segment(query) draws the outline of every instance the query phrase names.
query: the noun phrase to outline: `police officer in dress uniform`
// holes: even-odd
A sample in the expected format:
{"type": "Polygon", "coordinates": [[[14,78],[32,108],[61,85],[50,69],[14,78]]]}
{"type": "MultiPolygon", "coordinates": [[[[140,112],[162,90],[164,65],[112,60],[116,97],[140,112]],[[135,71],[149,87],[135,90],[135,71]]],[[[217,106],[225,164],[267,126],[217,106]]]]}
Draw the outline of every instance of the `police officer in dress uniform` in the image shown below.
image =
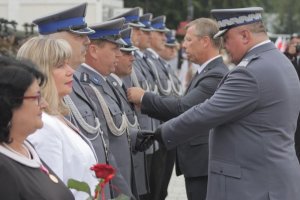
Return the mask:
{"type": "Polygon", "coordinates": [[[263,9],[259,7],[226,9],[217,9],[210,11],[217,20],[219,25],[219,31],[214,37],[223,37],[225,47],[234,62],[237,66],[224,77],[214,95],[203,103],[193,107],[178,117],[168,121],[156,130],[153,137],[163,143],[167,149],[171,149],[195,137],[205,135],[198,130],[213,129],[209,135],[209,166],[207,200],[223,200],[227,199],[234,200],[280,200],[284,199],[295,200],[299,199],[300,169],[294,146],[294,137],[300,106],[300,83],[293,65],[275,46],[268,38],[265,28],[262,22],[262,15],[263,9]]]}
{"type": "MultiPolygon", "coordinates": [[[[160,57],[159,52],[163,51],[165,47],[166,38],[165,33],[170,30],[165,27],[166,16],[159,16],[152,19],[151,22],[151,27],[152,29],[150,39],[150,48],[147,48],[144,52],[144,59],[150,68],[154,75],[154,77],[158,87],[158,93],[162,96],[166,96],[173,95],[180,96],[182,91],[180,82],[174,72],[162,58],[160,57]]],[[[156,200],[164,199],[167,195],[167,189],[173,168],[175,155],[175,151],[173,150],[168,152],[163,148],[159,148],[159,150],[154,153],[152,160],[150,178],[151,199],[156,200]]]]}
{"type": "Polygon", "coordinates": [[[88,36],[90,37],[91,43],[88,48],[86,56],[86,62],[81,65],[77,70],[81,77],[87,77],[90,83],[89,88],[86,88],[87,94],[92,98],[94,102],[98,102],[103,114],[100,118],[102,128],[106,123],[106,128],[108,132],[109,148],[115,158],[120,171],[130,187],[132,192],[136,198],[138,198],[134,174],[132,156],[132,150],[131,146],[135,141],[136,135],[129,135],[128,129],[128,125],[125,113],[124,112],[124,106],[119,96],[114,89],[114,86],[106,79],[110,74],[115,71],[115,65],[117,64],[120,53],[119,47],[124,44],[124,41],[120,39],[119,33],[124,22],[124,19],[116,19],[92,26],[91,26],[96,32],[88,36]]]}
{"type": "MultiPolygon", "coordinates": [[[[150,19],[152,15],[150,13],[147,17],[143,19],[139,17],[140,8],[136,7],[118,16],[119,17],[123,17],[126,19],[125,23],[132,28],[132,33],[131,38],[133,44],[140,48],[134,51],[133,52],[135,59],[133,63],[133,67],[131,75],[123,78],[125,84],[131,87],[131,86],[142,87],[143,89],[157,93],[158,89],[154,78],[154,74],[143,58],[142,50],[145,50],[150,44],[150,34],[151,26],[150,19]]],[[[146,130],[155,130],[160,122],[145,115],[141,114],[140,110],[136,109],[137,118],[141,129],[146,130]]],[[[158,149],[158,142],[149,148],[146,152],[146,158],[145,162],[147,175],[150,176],[151,163],[152,157],[153,152],[158,149]]],[[[149,196],[149,188],[146,184],[142,184],[137,187],[141,192],[139,193],[141,199],[151,199],[149,196]],[[145,189],[147,190],[145,194],[145,189]]],[[[156,175],[152,173],[152,177],[156,175]]]]}
{"type": "Polygon", "coordinates": [[[172,70],[173,72],[174,70],[175,74],[178,74],[178,68],[177,70],[178,62],[178,52],[179,44],[176,39],[176,32],[175,30],[171,30],[166,33],[166,38],[165,49],[160,54],[161,57],[168,63],[172,70]]]}
{"type": "MultiPolygon", "coordinates": [[[[71,115],[68,117],[73,124],[83,133],[86,139],[90,140],[97,156],[99,163],[105,163],[110,164],[115,167],[117,172],[112,184],[120,190],[120,191],[128,196],[133,196],[130,187],[123,177],[119,172],[114,156],[110,153],[106,125],[98,118],[102,117],[102,111],[95,104],[84,89],[88,81],[82,77],[76,72],[74,76],[73,85],[73,93],[71,94],[72,102],[68,96],[65,100],[71,111],[71,115]]],[[[34,23],[38,25],[39,33],[46,37],[52,37],[65,39],[71,45],[73,50],[71,59],[72,67],[76,68],[78,66],[85,60],[85,51],[90,41],[87,35],[95,32],[95,31],[87,27],[84,18],[87,4],[85,3],[69,9],[47,16],[34,20],[34,23]]],[[[119,192],[114,191],[111,187],[111,183],[105,186],[105,196],[107,199],[112,198],[117,196],[119,192]]]]}
{"type": "MultiPolygon", "coordinates": [[[[133,63],[133,73],[131,74],[133,86],[142,88],[147,91],[151,91],[151,92],[156,94],[158,93],[158,89],[154,74],[154,72],[148,64],[144,58],[145,57],[143,52],[150,47],[150,35],[152,30],[151,25],[152,13],[148,13],[141,16],[139,20],[145,26],[140,28],[136,27],[132,27],[132,34],[131,38],[134,45],[140,49],[134,51],[134,55],[135,59],[133,63]]],[[[143,114],[138,110],[138,117],[140,124],[141,128],[147,130],[155,130],[160,122],[157,120],[149,117],[143,114]]],[[[154,144],[153,147],[146,151],[147,157],[147,162],[150,170],[152,155],[158,148],[158,144],[154,144]]]]}
{"type": "MultiPolygon", "coordinates": [[[[134,105],[128,101],[126,92],[127,88],[132,86],[131,82],[130,75],[132,71],[132,64],[134,60],[133,52],[139,48],[134,47],[131,42],[130,35],[131,37],[131,28],[127,28],[121,31],[121,38],[127,43],[122,47],[120,48],[121,52],[121,56],[119,57],[115,72],[108,77],[108,81],[110,81],[115,88],[116,91],[119,95],[124,107],[124,111],[126,115],[129,131],[131,133],[138,130],[140,127],[134,105]]],[[[134,151],[133,155],[133,159],[135,175],[139,197],[146,194],[149,193],[149,187],[147,171],[146,167],[145,152],[140,152],[134,151]]]]}

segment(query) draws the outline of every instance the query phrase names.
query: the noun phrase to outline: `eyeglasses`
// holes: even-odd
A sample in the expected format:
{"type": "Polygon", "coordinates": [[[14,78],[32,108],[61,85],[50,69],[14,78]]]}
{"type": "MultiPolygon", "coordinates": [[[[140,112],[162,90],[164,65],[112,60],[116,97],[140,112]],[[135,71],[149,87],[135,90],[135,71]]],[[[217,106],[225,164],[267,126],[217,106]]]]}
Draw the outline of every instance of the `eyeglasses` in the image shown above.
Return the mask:
{"type": "Polygon", "coordinates": [[[32,96],[25,96],[20,98],[25,99],[30,99],[37,100],[38,105],[42,104],[41,103],[42,97],[40,93],[38,95],[32,96]]]}

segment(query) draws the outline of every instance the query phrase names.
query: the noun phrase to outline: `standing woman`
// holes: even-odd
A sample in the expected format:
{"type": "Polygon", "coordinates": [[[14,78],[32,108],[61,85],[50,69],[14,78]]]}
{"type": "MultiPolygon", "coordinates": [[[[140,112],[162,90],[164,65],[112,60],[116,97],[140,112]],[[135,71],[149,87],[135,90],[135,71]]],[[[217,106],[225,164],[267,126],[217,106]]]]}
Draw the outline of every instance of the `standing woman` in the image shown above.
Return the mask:
{"type": "MultiPolygon", "coordinates": [[[[43,73],[48,76],[48,81],[46,85],[42,90],[42,95],[49,104],[42,116],[44,127],[36,132],[28,138],[34,145],[38,153],[47,164],[63,181],[66,185],[70,178],[86,182],[93,191],[98,181],[89,167],[97,163],[93,149],[88,140],[80,133],[78,129],[63,117],[68,114],[68,109],[63,102],[63,97],[71,93],[72,87],[73,75],[74,71],[68,63],[71,56],[71,48],[66,41],[59,39],[52,39],[48,37],[34,37],[23,44],[18,53],[17,57],[21,59],[29,59],[37,65],[43,73]]],[[[85,193],[72,190],[74,195],[77,200],[82,200],[88,197],[85,193]]]]}
{"type": "Polygon", "coordinates": [[[1,112],[0,117],[0,199],[11,200],[30,200],[34,199],[51,200],[73,200],[74,198],[71,192],[57,177],[40,159],[37,153],[31,145],[26,140],[27,137],[38,129],[42,128],[43,124],[42,119],[42,111],[47,107],[47,103],[41,96],[40,88],[45,82],[45,78],[43,74],[37,70],[32,64],[25,62],[21,63],[11,58],[0,57],[0,108],[1,112]]]}

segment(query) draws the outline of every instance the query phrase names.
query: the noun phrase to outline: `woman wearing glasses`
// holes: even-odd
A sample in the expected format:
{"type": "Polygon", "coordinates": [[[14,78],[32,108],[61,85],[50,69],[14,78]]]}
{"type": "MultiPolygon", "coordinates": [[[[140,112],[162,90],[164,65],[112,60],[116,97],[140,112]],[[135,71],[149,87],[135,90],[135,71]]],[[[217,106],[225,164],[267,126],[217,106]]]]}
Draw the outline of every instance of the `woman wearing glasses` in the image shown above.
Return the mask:
{"type": "Polygon", "coordinates": [[[45,82],[45,78],[43,74],[35,69],[33,65],[29,63],[22,63],[9,58],[0,57],[0,111],[1,109],[0,119],[0,199],[11,200],[30,200],[34,199],[55,200],[73,200],[74,198],[72,194],[68,189],[44,163],[40,159],[37,153],[34,149],[25,139],[36,130],[42,128],[43,124],[42,119],[42,112],[47,106],[47,102],[41,97],[40,88],[45,82]]]}
{"type": "MultiPolygon", "coordinates": [[[[71,93],[74,70],[69,66],[68,62],[71,56],[71,48],[66,41],[58,39],[53,39],[46,37],[34,37],[23,44],[18,53],[17,57],[21,59],[29,59],[37,65],[42,72],[48,76],[48,82],[42,90],[42,95],[50,105],[45,110],[43,117],[44,127],[36,132],[28,138],[33,144],[41,157],[47,164],[63,181],[66,185],[70,178],[88,183],[92,191],[98,182],[89,167],[97,163],[93,149],[88,140],[67,120],[63,116],[68,115],[68,110],[66,106],[63,102],[63,97],[71,93]]],[[[72,191],[76,199],[82,200],[87,198],[87,194],[82,192],[72,191]]]]}

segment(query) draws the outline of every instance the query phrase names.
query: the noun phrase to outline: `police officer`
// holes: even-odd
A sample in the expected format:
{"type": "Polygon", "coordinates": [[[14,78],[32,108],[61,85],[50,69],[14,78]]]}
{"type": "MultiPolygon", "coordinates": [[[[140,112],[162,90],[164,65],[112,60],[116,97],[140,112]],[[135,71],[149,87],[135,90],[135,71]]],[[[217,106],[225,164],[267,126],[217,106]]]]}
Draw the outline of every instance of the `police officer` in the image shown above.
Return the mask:
{"type": "Polygon", "coordinates": [[[263,9],[259,7],[252,8],[226,9],[218,9],[210,11],[217,20],[219,25],[219,31],[214,37],[223,37],[225,47],[237,67],[230,71],[222,80],[218,88],[212,97],[203,103],[193,107],[181,115],[163,124],[155,133],[155,138],[159,140],[169,149],[173,148],[182,143],[197,136],[203,136],[204,132],[198,132],[199,129],[214,129],[210,132],[209,145],[210,149],[207,200],[221,200],[225,199],[236,200],[298,199],[300,195],[299,187],[300,183],[300,168],[294,148],[294,137],[300,106],[300,84],[296,71],[291,63],[275,46],[268,38],[265,28],[262,22],[262,15],[263,9]]]}
{"type": "MultiPolygon", "coordinates": [[[[130,77],[125,77],[124,82],[131,86],[142,87],[143,89],[157,93],[158,89],[154,78],[154,74],[151,70],[150,66],[146,63],[144,59],[144,54],[141,52],[150,46],[150,41],[151,21],[152,14],[149,14],[139,17],[140,8],[134,8],[120,15],[117,17],[124,17],[126,20],[126,24],[132,28],[132,32],[131,36],[132,42],[135,46],[136,44],[139,49],[133,51],[134,56],[133,67],[132,72],[130,77]]],[[[141,114],[140,110],[136,109],[137,118],[141,129],[146,130],[155,130],[159,124],[159,121],[151,118],[146,115],[141,114]]],[[[158,145],[157,141],[154,145],[149,148],[146,152],[146,158],[145,163],[146,167],[146,171],[151,181],[153,177],[158,177],[154,172],[159,171],[155,168],[152,174],[151,171],[151,164],[153,152],[154,152],[158,149],[158,145]]],[[[138,190],[140,190],[140,199],[151,199],[149,189],[148,184],[142,184],[138,186],[138,190]],[[147,189],[147,191],[144,190],[147,189]]]]}
{"type": "Polygon", "coordinates": [[[178,68],[177,70],[178,62],[178,52],[179,44],[176,39],[176,35],[175,37],[176,32],[175,30],[171,30],[166,33],[166,40],[165,47],[164,51],[161,51],[160,56],[168,63],[172,70],[170,70],[176,73],[174,74],[178,74],[178,68]]]}
{"type": "MultiPolygon", "coordinates": [[[[151,25],[150,48],[147,48],[144,52],[144,59],[150,68],[153,73],[156,82],[158,87],[158,93],[162,96],[166,96],[173,95],[180,96],[182,91],[180,82],[175,74],[175,73],[161,57],[159,54],[165,49],[166,38],[165,33],[169,31],[169,29],[167,29],[165,24],[166,18],[165,16],[159,16],[151,20],[151,25]]],[[[155,200],[164,199],[167,195],[167,189],[173,168],[175,156],[175,151],[167,151],[163,148],[159,148],[159,150],[155,152],[152,161],[152,166],[151,172],[156,175],[150,176],[151,199],[155,200]]]]}
{"type": "MultiPolygon", "coordinates": [[[[125,43],[124,47],[120,48],[121,52],[121,56],[119,57],[115,72],[111,74],[111,76],[107,78],[112,84],[115,88],[116,91],[119,95],[124,107],[124,111],[126,115],[127,119],[128,126],[129,132],[132,135],[133,132],[137,131],[140,127],[134,105],[128,101],[126,92],[127,88],[132,86],[130,76],[132,72],[132,64],[134,60],[133,52],[139,48],[133,47],[130,39],[131,33],[132,28],[128,28],[121,31],[121,36],[125,43]]],[[[137,186],[139,196],[143,197],[142,196],[149,193],[149,189],[148,176],[146,166],[145,153],[143,152],[134,151],[133,155],[133,159],[135,175],[137,186]]]]}
{"type": "Polygon", "coordinates": [[[106,128],[108,132],[109,148],[116,159],[117,164],[121,173],[126,181],[135,197],[138,197],[136,189],[132,157],[131,143],[135,141],[135,136],[130,134],[128,131],[128,125],[124,110],[124,106],[119,96],[116,92],[112,83],[107,80],[107,77],[114,71],[120,55],[120,45],[124,45],[124,41],[120,39],[119,33],[124,22],[122,18],[91,26],[96,31],[94,34],[88,35],[91,41],[86,56],[86,62],[81,65],[77,70],[80,75],[90,83],[86,89],[87,93],[94,101],[98,103],[102,111],[102,116],[99,117],[102,127],[106,124],[106,128]]]}

